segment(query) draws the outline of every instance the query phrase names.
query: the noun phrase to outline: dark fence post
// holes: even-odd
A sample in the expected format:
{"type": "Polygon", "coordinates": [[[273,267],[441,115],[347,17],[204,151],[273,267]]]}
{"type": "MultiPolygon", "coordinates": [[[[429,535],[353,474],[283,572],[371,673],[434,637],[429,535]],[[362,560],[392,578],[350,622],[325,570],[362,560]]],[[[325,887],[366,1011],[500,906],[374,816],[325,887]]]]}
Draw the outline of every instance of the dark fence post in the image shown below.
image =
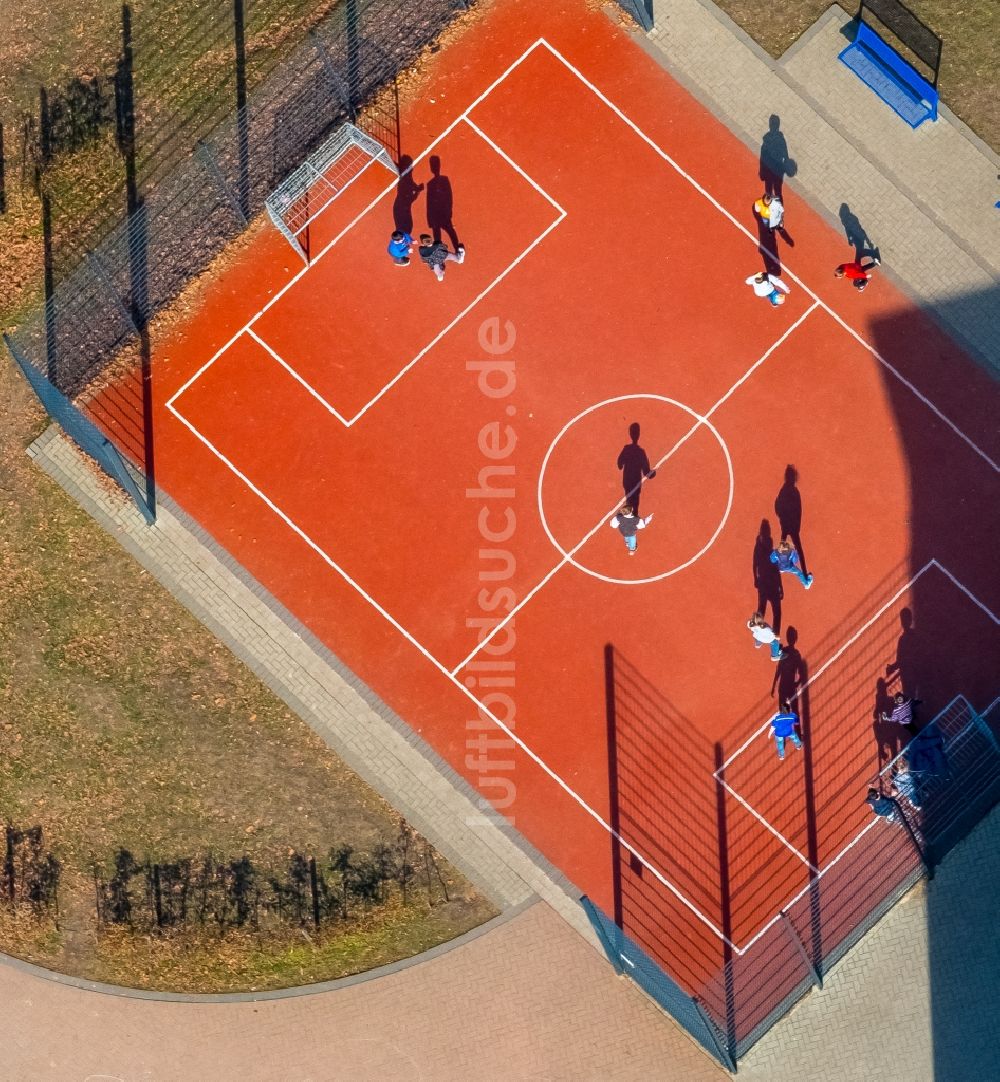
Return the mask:
{"type": "Polygon", "coordinates": [[[157,928],[162,928],[163,924],[162,895],[160,868],[158,863],[154,863],[152,870],[153,876],[153,888],[155,917],[157,928]]]}
{"type": "Polygon", "coordinates": [[[315,857],[310,857],[309,864],[310,887],[312,906],[312,914],[314,926],[317,930],[320,928],[320,912],[318,882],[317,865],[315,857]]]}
{"type": "Polygon", "coordinates": [[[814,983],[821,991],[823,987],[821,971],[812,963],[801,940],[784,911],[778,915],[782,924],[787,930],[796,948],[812,977],[814,983]]]}
{"type": "Polygon", "coordinates": [[[605,929],[604,923],[600,918],[594,905],[587,896],[582,895],[580,901],[604,949],[609,961],[617,974],[621,975],[624,971],[619,952],[609,938],[605,929]]]}
{"type": "Polygon", "coordinates": [[[8,898],[11,909],[15,904],[15,896],[16,890],[14,852],[14,829],[9,823],[6,827],[6,847],[4,869],[6,881],[8,898]]]}
{"type": "Polygon", "coordinates": [[[4,142],[4,130],[3,123],[0,121],[0,214],[5,214],[7,209],[5,185],[5,165],[4,142]]]}
{"type": "Polygon", "coordinates": [[[237,186],[240,208],[244,220],[248,220],[250,215],[249,148],[249,116],[247,106],[247,91],[244,0],[233,0],[234,16],[235,69],[236,85],[236,121],[239,169],[237,186]]]}

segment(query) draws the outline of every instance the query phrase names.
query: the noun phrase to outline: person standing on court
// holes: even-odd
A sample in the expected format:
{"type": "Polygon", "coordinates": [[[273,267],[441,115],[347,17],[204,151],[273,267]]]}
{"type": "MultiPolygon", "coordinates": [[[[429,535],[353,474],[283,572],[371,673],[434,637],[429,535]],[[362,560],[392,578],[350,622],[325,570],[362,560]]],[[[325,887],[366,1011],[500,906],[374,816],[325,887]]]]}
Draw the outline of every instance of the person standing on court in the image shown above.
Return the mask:
{"type": "Polygon", "coordinates": [[[460,246],[454,253],[442,242],[435,242],[432,236],[428,234],[421,234],[420,239],[419,254],[421,259],[433,272],[439,282],[443,281],[445,276],[445,263],[450,262],[463,263],[465,256],[465,246],[460,246]]]}
{"type": "Polygon", "coordinates": [[[407,266],[410,262],[410,253],[413,247],[413,238],[407,233],[397,230],[392,233],[387,250],[395,265],[400,266],[407,266]]]}
{"type": "Polygon", "coordinates": [[[779,662],[784,655],[781,647],[780,638],[766,622],[761,612],[754,612],[747,623],[753,637],[755,650],[765,645],[769,646],[770,657],[773,662],[779,662]]]}
{"type": "Polygon", "coordinates": [[[771,551],[769,559],[772,564],[776,565],[780,573],[788,573],[795,574],[806,590],[809,590],[813,582],[813,576],[805,574],[799,565],[799,559],[797,551],[787,540],[783,539],[776,550],[771,551]]]}
{"type": "Polygon", "coordinates": [[[772,231],[779,230],[783,227],[784,217],[784,208],[781,199],[775,194],[766,193],[754,202],[753,208],[755,215],[772,231]]]}
{"type": "Polygon", "coordinates": [[[755,295],[769,299],[772,306],[778,306],[784,303],[785,297],[790,291],[790,287],[778,277],[765,271],[746,278],[746,284],[752,286],[755,295]]]}
{"type": "Polygon", "coordinates": [[[792,543],[799,556],[799,562],[802,572],[808,576],[805,555],[800,536],[802,513],[801,496],[797,487],[798,474],[794,465],[788,464],[785,469],[784,482],[775,500],[774,506],[781,528],[781,541],[791,538],[792,543]]]}
{"type": "Polygon", "coordinates": [[[625,503],[631,507],[635,515],[638,517],[641,491],[643,480],[655,478],[655,471],[651,467],[647,454],[638,442],[641,432],[639,422],[633,422],[629,427],[630,443],[624,446],[617,459],[617,468],[621,471],[625,503]]]}
{"type": "Polygon", "coordinates": [[[637,548],[637,531],[648,526],[653,517],[652,513],[644,519],[639,517],[631,505],[625,504],[611,520],[610,526],[618,529],[623,536],[629,557],[634,556],[637,548]]]}
{"type": "Polygon", "coordinates": [[[799,715],[792,710],[791,702],[787,700],[781,703],[781,710],[771,718],[770,723],[769,737],[774,739],[779,760],[784,760],[785,741],[790,738],[795,749],[802,749],[802,742],[798,731],[800,723],[799,715]]]}
{"type": "Polygon", "coordinates": [[[840,278],[846,277],[857,291],[861,292],[865,290],[871,278],[874,268],[880,266],[880,259],[871,255],[866,263],[859,260],[841,264],[834,271],[835,277],[840,278]]]}

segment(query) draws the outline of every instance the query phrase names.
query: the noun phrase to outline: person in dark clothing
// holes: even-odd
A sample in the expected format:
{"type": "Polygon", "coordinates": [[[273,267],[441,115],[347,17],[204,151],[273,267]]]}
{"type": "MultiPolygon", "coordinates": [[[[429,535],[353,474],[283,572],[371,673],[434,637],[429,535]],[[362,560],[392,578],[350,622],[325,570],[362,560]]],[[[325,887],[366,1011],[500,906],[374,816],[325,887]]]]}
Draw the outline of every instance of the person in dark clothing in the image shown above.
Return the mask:
{"type": "Polygon", "coordinates": [[[865,801],[877,816],[893,821],[897,818],[897,809],[895,801],[890,797],[882,794],[876,788],[869,788],[865,801]]]}
{"type": "Polygon", "coordinates": [[[432,177],[427,183],[427,218],[435,243],[441,243],[442,231],[447,234],[453,248],[458,251],[462,246],[452,221],[454,200],[450,177],[441,174],[440,156],[434,155],[428,159],[432,177]]]}
{"type": "Polygon", "coordinates": [[[637,547],[637,531],[646,527],[652,521],[653,515],[649,515],[645,519],[638,517],[633,507],[626,503],[611,520],[609,525],[619,530],[624,539],[627,551],[629,556],[635,556],[637,547]]]}
{"type": "Polygon", "coordinates": [[[783,590],[780,571],[769,559],[774,546],[769,520],[763,519],[754,545],[752,566],[754,586],[757,592],[757,611],[766,614],[766,604],[770,603],[772,616],[771,625],[777,636],[781,631],[781,604],[783,597],[783,590]]]}
{"type": "Polygon", "coordinates": [[[785,469],[783,486],[776,497],[774,506],[781,528],[781,542],[790,537],[794,547],[798,551],[800,569],[808,576],[805,554],[800,535],[802,512],[801,497],[797,487],[798,475],[794,465],[789,464],[785,469]]]}
{"type": "Polygon", "coordinates": [[[651,469],[647,454],[638,444],[641,429],[638,422],[633,422],[629,428],[630,443],[624,446],[617,459],[617,468],[622,471],[622,481],[626,503],[632,508],[634,515],[638,517],[642,480],[655,478],[655,470],[651,469]]]}
{"type": "Polygon", "coordinates": [[[883,721],[902,726],[909,734],[915,735],[917,731],[916,721],[914,715],[914,707],[920,705],[921,700],[905,696],[902,692],[897,692],[894,697],[891,712],[882,712],[883,721]]]}
{"type": "Polygon", "coordinates": [[[465,250],[462,246],[453,254],[443,242],[435,242],[429,234],[422,234],[420,238],[419,253],[422,262],[430,268],[439,282],[443,281],[445,276],[445,263],[450,262],[463,263],[465,258],[465,250]]]}

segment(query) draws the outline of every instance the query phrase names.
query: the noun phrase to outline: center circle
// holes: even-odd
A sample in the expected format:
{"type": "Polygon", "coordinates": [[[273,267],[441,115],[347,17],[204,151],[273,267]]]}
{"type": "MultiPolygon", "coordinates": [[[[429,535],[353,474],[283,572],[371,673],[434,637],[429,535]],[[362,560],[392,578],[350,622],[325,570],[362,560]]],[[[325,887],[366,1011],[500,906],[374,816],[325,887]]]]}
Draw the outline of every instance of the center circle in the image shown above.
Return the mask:
{"type": "MultiPolygon", "coordinates": [[[[544,530],[551,543],[566,561],[582,572],[594,578],[611,584],[632,585],[656,582],[671,577],[697,561],[713,545],[727,522],[732,506],[734,494],[734,475],[731,457],[727,445],[711,421],[684,403],[663,395],[644,393],[617,396],[591,405],[567,422],[553,440],[544,457],[539,475],[537,490],[538,509],[544,530]],[[712,534],[702,547],[691,557],[659,573],[635,578],[618,577],[602,573],[576,559],[576,553],[602,528],[606,528],[616,508],[609,506],[603,520],[593,522],[593,526],[572,549],[567,550],[556,538],[546,516],[543,489],[546,473],[554,452],[573,427],[598,410],[621,403],[651,401],[675,407],[688,415],[693,425],[660,461],[651,460],[651,465],[658,470],[669,465],[669,459],[692,437],[703,429],[710,433],[720,448],[725,462],[728,478],[728,489],[725,508],[712,534]]],[[[623,502],[619,498],[617,507],[623,502]]]]}

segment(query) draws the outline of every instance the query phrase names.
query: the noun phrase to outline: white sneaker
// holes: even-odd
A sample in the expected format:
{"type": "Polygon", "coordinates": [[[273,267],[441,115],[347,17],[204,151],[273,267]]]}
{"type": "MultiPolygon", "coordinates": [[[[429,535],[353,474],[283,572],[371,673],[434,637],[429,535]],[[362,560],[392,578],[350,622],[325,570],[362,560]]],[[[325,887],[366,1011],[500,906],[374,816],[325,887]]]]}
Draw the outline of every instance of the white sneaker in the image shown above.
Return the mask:
{"type": "Polygon", "coordinates": [[[464,263],[465,255],[465,250],[464,246],[460,245],[456,250],[459,257],[458,261],[460,264],[464,263]]]}

